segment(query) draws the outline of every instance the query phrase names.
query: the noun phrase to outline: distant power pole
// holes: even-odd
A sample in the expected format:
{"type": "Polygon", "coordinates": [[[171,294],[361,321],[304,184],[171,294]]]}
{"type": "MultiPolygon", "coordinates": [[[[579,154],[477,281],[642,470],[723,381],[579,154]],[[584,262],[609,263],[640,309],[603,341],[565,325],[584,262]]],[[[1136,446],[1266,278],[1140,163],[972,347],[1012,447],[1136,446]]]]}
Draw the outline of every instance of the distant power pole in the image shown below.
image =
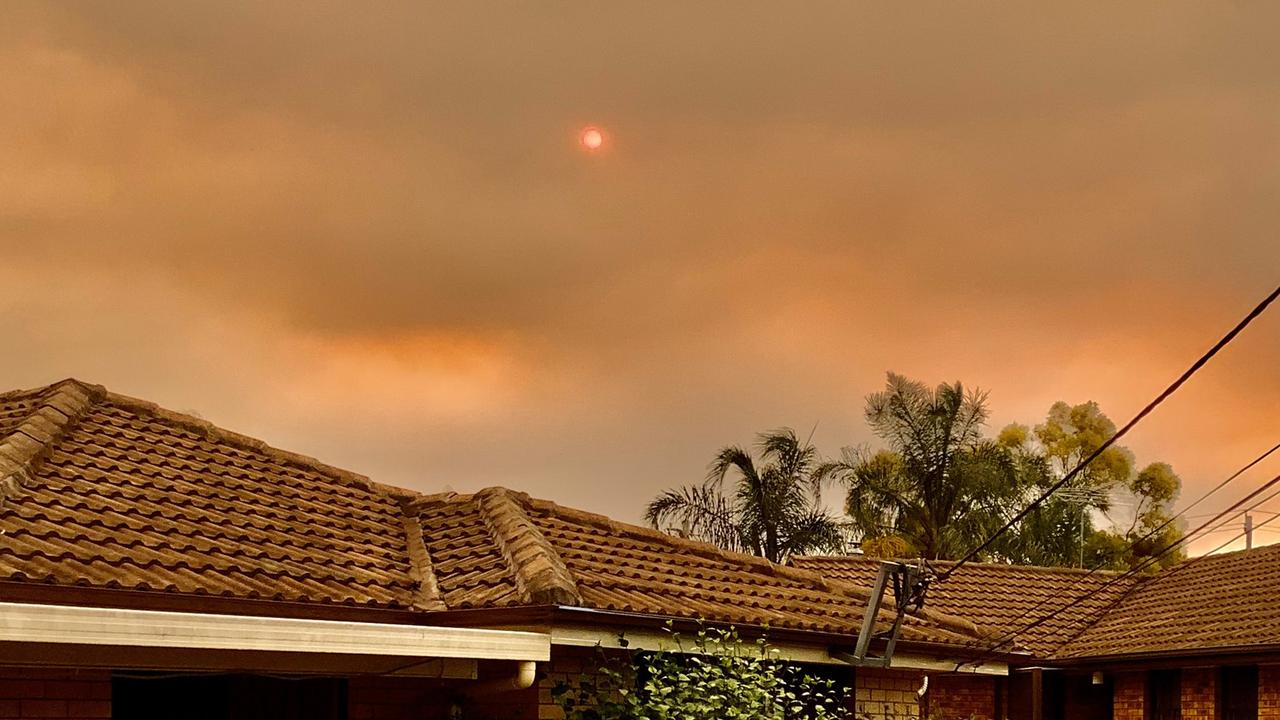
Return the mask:
{"type": "Polygon", "coordinates": [[[1246,549],[1252,549],[1253,545],[1253,520],[1250,514],[1246,513],[1244,517],[1244,530],[1246,546],[1246,549]]]}

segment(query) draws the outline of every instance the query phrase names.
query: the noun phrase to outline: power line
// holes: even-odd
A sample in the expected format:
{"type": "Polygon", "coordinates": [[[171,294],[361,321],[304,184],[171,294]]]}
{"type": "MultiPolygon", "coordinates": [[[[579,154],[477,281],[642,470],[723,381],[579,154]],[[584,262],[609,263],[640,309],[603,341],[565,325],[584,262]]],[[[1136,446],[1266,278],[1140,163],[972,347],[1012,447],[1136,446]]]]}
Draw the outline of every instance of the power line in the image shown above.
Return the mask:
{"type": "MultiPolygon", "coordinates": [[[[1181,511],[1127,546],[1122,552],[1126,553],[1133,550],[1141,543],[1151,538],[1175,522],[1188,511],[1225,487],[1280,449],[1279,443],[1241,467],[1181,511]]],[[[1049,595],[1014,618],[1009,622],[1014,623],[1021,621],[1061,595],[1049,595]]],[[[1199,530],[1184,534],[1182,541],[1187,542],[1203,528],[1213,525],[1227,513],[1232,513],[1226,517],[1233,517],[1232,508],[1221,511],[1204,517],[1215,517],[1210,522],[1200,526],[1199,530]]],[[[1091,568],[1083,577],[1079,578],[1068,593],[1080,588],[1089,578],[1103,568],[1100,562],[1091,568]]],[[[1232,506],[1236,507],[1254,497],[1266,487],[1264,486],[1232,506]]],[[[1269,499],[1254,504],[1255,508],[1264,504],[1269,499]]],[[[1004,642],[1003,637],[995,647],[1004,642]]]]}
{"type": "MultiPolygon", "coordinates": [[[[1251,510],[1251,512],[1261,515],[1280,515],[1280,510],[1273,510],[1262,508],[1251,510]]],[[[1202,513],[1204,514],[1190,515],[1186,516],[1187,519],[1199,519],[1213,516],[1215,513],[1202,513]]]]}
{"type": "Polygon", "coordinates": [[[936,582],[944,582],[958,569],[974,559],[1004,533],[1009,531],[1037,507],[1045,502],[1056,491],[1071,481],[1089,464],[1114,444],[1184,384],[1211,359],[1227,345],[1269,306],[1280,294],[1279,285],[1226,334],[1152,401],[1097,449],[1051,486],[1039,497],[1007,522],[999,529],[971,550],[937,578],[936,582]]]}
{"type": "MultiPolygon", "coordinates": [[[[1157,562],[1162,557],[1203,532],[1209,527],[1220,525],[1219,519],[1233,517],[1239,507],[1280,482],[1280,475],[1277,475],[1218,515],[1215,519],[1203,524],[1194,530],[1149,556],[1136,566],[1125,572],[1117,575],[1100,587],[1086,592],[1078,596],[1071,602],[1013,631],[1003,633],[973,664],[979,663],[1008,641],[1029,630],[1033,629],[1112,586],[1144,570],[1157,562]]],[[[1280,489],[1246,509],[1248,511],[1269,501],[1280,495],[1280,489]]],[[[1212,554],[1245,536],[1243,531],[1207,554],[1212,554]]],[[[1276,520],[1280,515],[1275,515],[1256,526],[1255,530],[1276,520]]],[[[1200,560],[1206,556],[1199,556],[1178,567],[1184,567],[1200,560]]],[[[1122,596],[1102,610],[1104,611],[1115,606],[1124,596],[1122,596]]],[[[1030,613],[1025,613],[1016,620],[1030,613]]]]}
{"type": "MultiPolygon", "coordinates": [[[[1170,545],[1151,557],[1150,561],[1114,578],[1099,588],[1079,596],[1072,602],[1031,623],[1012,632],[1005,633],[984,651],[977,659],[966,664],[978,665],[993,655],[1000,646],[1022,633],[1035,628],[1116,583],[1148,567],[1165,554],[1190,537],[1188,534],[1184,539],[1170,545]]],[[[1168,571],[1165,577],[1220,551],[1243,537],[1245,533],[1241,532],[1206,553],[1168,571]]],[[[1101,609],[1094,615],[1099,617],[1120,603],[1129,593],[1125,592],[1113,602],[1101,609]]],[[[1270,518],[1257,526],[1255,530],[1275,521],[1280,515],[1270,518]]],[[[1267,501],[1280,495],[1279,489],[1259,503],[1267,501]]],[[[1279,475],[1267,484],[1280,480],[1279,475]]]]}

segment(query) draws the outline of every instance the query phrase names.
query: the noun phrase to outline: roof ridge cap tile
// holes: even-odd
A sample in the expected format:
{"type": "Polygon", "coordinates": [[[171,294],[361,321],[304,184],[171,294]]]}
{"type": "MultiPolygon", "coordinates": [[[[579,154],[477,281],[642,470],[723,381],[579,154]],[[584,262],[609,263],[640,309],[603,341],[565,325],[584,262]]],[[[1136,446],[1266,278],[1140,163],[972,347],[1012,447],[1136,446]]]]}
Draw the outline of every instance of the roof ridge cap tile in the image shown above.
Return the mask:
{"type": "Polygon", "coordinates": [[[376,493],[391,497],[403,503],[410,504],[416,503],[423,495],[421,492],[410,489],[384,483],[365,478],[367,486],[376,493]]]}
{"type": "MultiPolygon", "coordinates": [[[[394,487],[374,482],[365,475],[325,463],[311,456],[275,447],[263,440],[224,428],[202,418],[167,409],[153,402],[113,392],[105,391],[106,400],[113,406],[134,412],[147,414],[200,435],[207,439],[261,453],[272,459],[313,471],[334,479],[363,487],[377,494],[394,494],[387,491],[394,487]]],[[[397,491],[412,492],[401,488],[393,488],[397,491]]]]}
{"type": "Polygon", "coordinates": [[[451,490],[433,493],[424,493],[412,491],[415,495],[409,500],[413,508],[420,510],[430,506],[450,502],[469,502],[473,500],[473,495],[463,495],[451,490]]]}
{"type": "Polygon", "coordinates": [[[412,605],[416,608],[427,611],[448,610],[447,605],[442,599],[430,554],[424,540],[424,532],[417,512],[413,509],[411,500],[403,497],[400,502],[410,564],[410,576],[416,584],[412,605]]]}
{"type": "Polygon", "coordinates": [[[519,590],[526,600],[534,604],[545,605],[580,606],[584,603],[572,575],[554,548],[529,516],[524,505],[529,496],[520,497],[506,488],[492,487],[477,491],[472,498],[491,536],[511,568],[519,590]]]}
{"type": "Polygon", "coordinates": [[[91,385],[72,379],[67,379],[38,390],[23,392],[39,397],[35,408],[6,436],[0,439],[0,500],[19,493],[32,485],[38,464],[93,405],[102,400],[107,391],[100,386],[91,385]]]}

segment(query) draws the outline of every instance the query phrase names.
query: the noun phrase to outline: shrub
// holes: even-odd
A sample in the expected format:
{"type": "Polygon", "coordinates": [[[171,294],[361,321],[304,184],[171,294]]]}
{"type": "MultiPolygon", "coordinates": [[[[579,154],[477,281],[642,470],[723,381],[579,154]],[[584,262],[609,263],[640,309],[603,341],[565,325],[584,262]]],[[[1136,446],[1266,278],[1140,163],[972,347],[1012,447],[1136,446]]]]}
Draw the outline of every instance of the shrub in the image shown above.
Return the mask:
{"type": "Polygon", "coordinates": [[[553,688],[553,697],[568,720],[720,720],[731,717],[746,720],[843,720],[850,716],[846,708],[847,686],[779,660],[764,638],[751,642],[743,641],[735,630],[700,628],[690,640],[669,629],[676,651],[639,652],[630,649],[625,639],[620,637],[621,653],[610,653],[597,647],[601,664],[592,672],[583,674],[576,684],[562,683],[553,688]]]}

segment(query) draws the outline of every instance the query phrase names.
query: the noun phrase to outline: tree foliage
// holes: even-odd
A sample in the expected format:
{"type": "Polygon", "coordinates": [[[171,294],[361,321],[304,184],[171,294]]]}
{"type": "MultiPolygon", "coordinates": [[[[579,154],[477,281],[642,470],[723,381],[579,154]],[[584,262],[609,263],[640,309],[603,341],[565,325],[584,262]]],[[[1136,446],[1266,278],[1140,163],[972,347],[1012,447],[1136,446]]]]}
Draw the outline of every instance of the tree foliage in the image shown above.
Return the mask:
{"type": "MultiPolygon", "coordinates": [[[[1134,455],[1124,447],[1113,445],[1087,465],[1071,482],[1034,511],[999,545],[1000,554],[1010,561],[1029,564],[1095,567],[1117,569],[1135,567],[1181,538],[1182,529],[1170,521],[1182,482],[1166,463],[1153,463],[1136,472],[1134,455]],[[1096,527],[1097,517],[1110,521],[1110,527],[1096,527]],[[1127,514],[1129,522],[1115,519],[1127,514]]],[[[1058,402],[1051,407],[1044,422],[1030,431],[1024,426],[1012,425],[1001,431],[1000,442],[1016,456],[1027,458],[1025,480],[1029,503],[1103,445],[1116,431],[1115,426],[1093,401],[1075,405],[1058,402]]],[[[1165,553],[1152,567],[1164,567],[1183,558],[1183,551],[1165,553]]]]}
{"type": "Polygon", "coordinates": [[[820,506],[821,479],[817,474],[818,456],[815,448],[807,442],[801,442],[790,427],[759,434],[757,442],[758,460],[740,446],[729,446],[721,449],[709,467],[708,475],[702,483],[664,491],[647,506],[646,519],[654,528],[676,523],[679,532],[689,537],[714,543],[728,549],[752,553],[779,563],[792,554],[838,549],[843,544],[841,524],[820,506]]]}
{"type": "MultiPolygon", "coordinates": [[[[884,390],[867,397],[865,416],[870,427],[886,446],[879,450],[846,450],[840,460],[822,464],[815,473],[819,479],[840,479],[848,488],[846,508],[867,554],[879,556],[918,556],[933,559],[954,559],[964,555],[1096,451],[1116,432],[1116,427],[1095,403],[1054,403],[1040,425],[1008,425],[992,439],[983,434],[988,416],[987,395],[958,383],[930,386],[890,373],[884,390]]],[[[1037,565],[1124,568],[1138,565],[1181,538],[1181,527],[1169,521],[1181,482],[1166,463],[1153,463],[1136,472],[1134,456],[1128,449],[1115,445],[1105,450],[1062,488],[994,543],[983,559],[1037,565]]],[[[1174,551],[1160,558],[1156,568],[1177,561],[1183,554],[1174,551]]]]}
{"type": "Polygon", "coordinates": [[[1007,448],[981,435],[988,415],[985,392],[965,389],[960,383],[938,385],[935,389],[890,372],[885,390],[868,397],[865,415],[869,425],[888,447],[882,450],[846,449],[841,459],[821,465],[817,472],[818,478],[840,480],[848,487],[846,510],[861,534],[864,553],[875,554],[903,550],[895,553],[943,560],[960,556],[979,538],[997,528],[1007,515],[1010,501],[1019,495],[1019,470],[1007,448]]]}
{"type": "Polygon", "coordinates": [[[702,628],[687,642],[676,632],[672,636],[676,651],[610,653],[598,648],[599,662],[575,683],[559,683],[551,693],[567,720],[718,720],[729,718],[757,720],[834,720],[850,717],[845,702],[848,690],[833,680],[804,672],[801,668],[777,660],[764,638],[750,643],[742,640],[735,631],[702,628]]]}
{"type": "MultiPolygon", "coordinates": [[[[864,417],[883,447],[846,448],[836,460],[822,460],[814,448],[787,428],[758,436],[758,459],[736,445],[719,451],[704,483],[666,491],[650,503],[645,517],[656,527],[675,521],[685,535],[780,561],[793,554],[839,549],[846,531],[859,540],[863,554],[880,557],[959,558],[1051,488],[1116,434],[1116,427],[1096,403],[1053,403],[1041,424],[1009,424],[993,438],[986,435],[987,394],[956,382],[933,387],[889,372],[884,390],[867,396],[864,417]],[[830,481],[846,487],[846,524],[824,512],[819,501],[819,490],[830,481]]],[[[1183,526],[1171,520],[1182,482],[1167,463],[1151,463],[1138,470],[1133,453],[1121,446],[1110,446],[993,544],[980,559],[1021,564],[1121,569],[1147,564],[1155,570],[1183,559],[1184,551],[1163,552],[1182,539],[1183,526]]]]}

